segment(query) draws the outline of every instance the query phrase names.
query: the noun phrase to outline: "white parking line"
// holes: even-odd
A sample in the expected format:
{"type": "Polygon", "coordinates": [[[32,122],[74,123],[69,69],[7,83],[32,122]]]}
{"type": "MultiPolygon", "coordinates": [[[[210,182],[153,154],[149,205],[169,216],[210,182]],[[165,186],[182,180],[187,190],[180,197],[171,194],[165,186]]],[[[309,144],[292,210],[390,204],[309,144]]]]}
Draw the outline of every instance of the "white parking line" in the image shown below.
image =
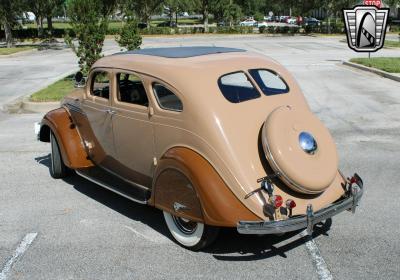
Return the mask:
{"type": "Polygon", "coordinates": [[[314,240],[312,238],[307,236],[306,232],[305,231],[301,233],[302,236],[308,238],[307,242],[305,244],[307,250],[311,258],[317,272],[319,280],[332,280],[333,278],[332,274],[331,274],[325,261],[322,256],[318,247],[314,240]]]}
{"type": "Polygon", "coordinates": [[[9,272],[15,262],[22,256],[32,243],[37,236],[37,233],[28,233],[23,239],[18,246],[14,252],[13,256],[9,259],[3,268],[0,274],[0,280],[6,280],[9,272]]]}
{"type": "Polygon", "coordinates": [[[164,244],[169,243],[169,239],[166,237],[158,233],[154,232],[154,230],[152,229],[146,230],[145,233],[140,232],[129,226],[125,225],[124,227],[126,228],[137,235],[153,243],[164,244]]]}

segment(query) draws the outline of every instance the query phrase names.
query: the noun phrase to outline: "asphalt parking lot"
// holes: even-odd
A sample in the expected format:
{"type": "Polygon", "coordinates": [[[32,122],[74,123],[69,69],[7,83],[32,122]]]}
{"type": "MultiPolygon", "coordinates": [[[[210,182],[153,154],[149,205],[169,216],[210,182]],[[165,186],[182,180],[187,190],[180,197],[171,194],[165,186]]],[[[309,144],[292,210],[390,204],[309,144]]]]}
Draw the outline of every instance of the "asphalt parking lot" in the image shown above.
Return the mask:
{"type": "MultiPolygon", "coordinates": [[[[192,37],[148,38],[144,40],[145,46],[166,46],[211,45],[243,48],[270,56],[286,66],[294,75],[302,88],[311,108],[323,121],[334,136],[340,156],[340,167],[347,176],[357,171],[363,178],[366,190],[363,200],[355,215],[347,212],[333,218],[332,225],[318,230],[311,241],[299,235],[269,236],[241,236],[234,230],[223,230],[214,246],[202,252],[192,252],[181,248],[172,241],[159,211],[129,201],[76,176],[63,180],[53,180],[48,173],[50,145],[36,142],[32,124],[41,118],[41,114],[12,114],[0,113],[0,280],[13,279],[290,279],[400,279],[400,217],[399,213],[400,187],[400,83],[347,67],[342,66],[339,61],[366,54],[356,54],[337,38],[238,36],[197,36],[192,37]]],[[[56,53],[49,51],[0,58],[0,107],[11,99],[30,93],[50,83],[62,74],[75,70],[74,57],[67,49],[56,53]]],[[[377,54],[387,56],[400,56],[400,50],[386,49],[377,54]]],[[[112,41],[108,41],[106,48],[109,53],[119,50],[112,41]]]]}

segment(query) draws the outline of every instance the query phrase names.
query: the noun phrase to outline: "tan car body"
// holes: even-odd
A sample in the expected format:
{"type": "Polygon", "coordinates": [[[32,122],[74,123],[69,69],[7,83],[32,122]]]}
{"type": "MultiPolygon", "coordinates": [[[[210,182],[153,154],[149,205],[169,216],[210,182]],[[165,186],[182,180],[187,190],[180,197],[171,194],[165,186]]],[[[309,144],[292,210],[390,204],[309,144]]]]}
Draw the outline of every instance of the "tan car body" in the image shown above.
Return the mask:
{"type": "MultiPolygon", "coordinates": [[[[63,101],[62,108],[48,113],[42,123],[43,136],[47,126],[56,133],[66,165],[79,171],[89,168],[93,165],[103,165],[121,178],[149,191],[151,195],[146,203],[179,216],[217,226],[235,227],[239,220],[254,221],[266,221],[274,218],[265,213],[264,208],[269,198],[264,191],[246,198],[249,193],[260,187],[259,179],[274,173],[269,164],[263,150],[262,137],[263,126],[268,116],[275,110],[283,106],[290,106],[308,114],[310,110],[299,86],[290,73],[276,62],[264,56],[248,52],[234,52],[183,58],[168,58],[145,55],[126,54],[104,57],[94,64],[86,85],[90,85],[93,71],[104,70],[110,72],[111,92],[109,101],[91,95],[90,86],[78,89],[63,101]],[[246,72],[250,69],[270,69],[282,76],[290,88],[289,93],[271,96],[262,95],[258,98],[237,104],[228,102],[221,93],[217,81],[222,75],[239,71],[246,72]],[[149,100],[149,107],[117,102],[116,72],[133,73],[141,78],[149,100]],[[183,112],[166,111],[160,107],[151,87],[154,82],[164,85],[177,95],[183,104],[183,112]],[[173,205],[186,205],[188,209],[176,209],[173,205]],[[80,110],[84,111],[86,119],[78,114],[80,110]],[[106,114],[107,110],[111,110],[113,114],[106,114]]],[[[275,189],[274,194],[281,195],[284,201],[291,199],[296,201],[297,207],[293,209],[293,215],[304,215],[309,204],[317,211],[344,196],[346,181],[337,169],[333,181],[321,193],[307,194],[294,191],[280,180],[274,180],[275,189]]],[[[249,76],[254,86],[261,92],[255,81],[249,76]]],[[[337,160],[332,153],[333,160],[337,166],[337,160]]]]}

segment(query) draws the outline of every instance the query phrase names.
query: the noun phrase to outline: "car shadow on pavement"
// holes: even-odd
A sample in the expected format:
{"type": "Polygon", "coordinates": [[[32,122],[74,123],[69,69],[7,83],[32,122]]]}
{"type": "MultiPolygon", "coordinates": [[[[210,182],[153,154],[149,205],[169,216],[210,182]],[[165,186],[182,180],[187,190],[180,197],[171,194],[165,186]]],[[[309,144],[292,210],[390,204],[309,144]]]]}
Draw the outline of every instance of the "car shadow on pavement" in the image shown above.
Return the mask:
{"type": "Polygon", "coordinates": [[[332,223],[332,219],[328,219],[325,223],[320,223],[314,226],[314,230],[312,236],[303,235],[302,231],[298,231],[281,235],[242,235],[237,232],[236,229],[222,229],[219,236],[213,246],[204,251],[211,253],[215,259],[223,261],[251,261],[265,259],[278,256],[283,258],[287,258],[286,252],[302,245],[309,240],[317,237],[321,235],[327,235],[332,223]]]}
{"type": "MultiPolygon", "coordinates": [[[[300,231],[285,234],[280,236],[272,235],[242,235],[237,232],[236,229],[222,228],[216,241],[210,247],[206,248],[203,252],[212,254],[215,259],[223,261],[248,261],[265,259],[277,256],[287,258],[286,252],[304,244],[310,238],[314,238],[321,235],[327,235],[331,225],[331,220],[327,220],[324,224],[319,224],[314,227],[314,231],[312,237],[300,235],[300,231]]],[[[113,210],[131,219],[145,224],[161,234],[173,240],[165,224],[161,211],[155,208],[140,204],[134,202],[85,179],[75,174],[63,180],[81,193],[108,207],[113,210]]],[[[50,155],[34,158],[38,163],[50,167],[50,155]]]]}

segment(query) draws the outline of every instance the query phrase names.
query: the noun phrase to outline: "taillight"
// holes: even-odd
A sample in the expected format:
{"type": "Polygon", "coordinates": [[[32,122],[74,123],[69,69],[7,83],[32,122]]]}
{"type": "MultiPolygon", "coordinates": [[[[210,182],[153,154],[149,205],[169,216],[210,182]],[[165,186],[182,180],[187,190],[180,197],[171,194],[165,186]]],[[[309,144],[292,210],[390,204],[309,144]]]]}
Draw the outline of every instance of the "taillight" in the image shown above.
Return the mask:
{"type": "Polygon", "coordinates": [[[271,201],[271,202],[275,209],[276,208],[280,208],[283,204],[283,198],[279,195],[274,195],[270,197],[271,201]]]}
{"type": "Polygon", "coordinates": [[[289,198],[286,202],[286,206],[288,210],[289,208],[289,210],[295,208],[296,206],[296,204],[294,200],[290,199],[289,198]]]}

